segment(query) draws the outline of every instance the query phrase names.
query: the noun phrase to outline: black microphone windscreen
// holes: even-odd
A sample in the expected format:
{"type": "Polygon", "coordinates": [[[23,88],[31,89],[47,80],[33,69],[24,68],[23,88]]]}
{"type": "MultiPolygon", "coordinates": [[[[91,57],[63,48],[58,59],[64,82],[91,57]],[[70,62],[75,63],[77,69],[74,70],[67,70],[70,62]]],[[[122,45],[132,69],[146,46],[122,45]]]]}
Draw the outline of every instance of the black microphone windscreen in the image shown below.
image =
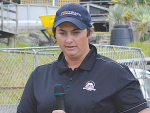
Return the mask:
{"type": "Polygon", "coordinates": [[[61,94],[65,94],[64,88],[62,84],[56,84],[54,87],[54,95],[61,94]]]}

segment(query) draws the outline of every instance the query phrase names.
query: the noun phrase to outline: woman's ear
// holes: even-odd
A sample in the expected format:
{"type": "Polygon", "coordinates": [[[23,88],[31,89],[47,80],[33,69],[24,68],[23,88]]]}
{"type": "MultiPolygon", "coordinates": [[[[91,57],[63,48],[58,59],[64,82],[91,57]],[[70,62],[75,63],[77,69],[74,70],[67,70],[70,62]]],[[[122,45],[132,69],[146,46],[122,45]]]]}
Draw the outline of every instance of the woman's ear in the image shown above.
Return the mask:
{"type": "Polygon", "coordinates": [[[90,31],[90,33],[88,37],[88,39],[91,39],[93,32],[94,31],[90,31]]]}

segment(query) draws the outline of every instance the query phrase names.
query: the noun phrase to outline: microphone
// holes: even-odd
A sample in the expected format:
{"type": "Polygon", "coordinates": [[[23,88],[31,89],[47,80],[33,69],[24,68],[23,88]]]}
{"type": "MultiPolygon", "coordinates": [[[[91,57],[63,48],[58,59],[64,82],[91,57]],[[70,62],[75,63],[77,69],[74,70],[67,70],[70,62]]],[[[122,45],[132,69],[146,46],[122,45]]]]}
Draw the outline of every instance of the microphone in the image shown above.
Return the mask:
{"type": "Polygon", "coordinates": [[[65,112],[65,103],[64,105],[65,101],[65,97],[64,99],[65,93],[64,88],[62,84],[56,84],[54,87],[54,96],[56,97],[57,109],[60,110],[64,110],[65,112]]]}

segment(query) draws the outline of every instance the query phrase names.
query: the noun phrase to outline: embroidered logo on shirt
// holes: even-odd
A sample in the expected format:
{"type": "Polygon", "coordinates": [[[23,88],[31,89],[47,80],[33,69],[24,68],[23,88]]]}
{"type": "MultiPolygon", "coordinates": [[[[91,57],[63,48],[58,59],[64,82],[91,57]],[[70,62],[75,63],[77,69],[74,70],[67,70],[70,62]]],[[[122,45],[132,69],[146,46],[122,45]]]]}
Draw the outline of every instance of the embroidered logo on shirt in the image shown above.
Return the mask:
{"type": "Polygon", "coordinates": [[[85,89],[89,91],[96,91],[96,89],[94,89],[95,83],[94,82],[90,80],[91,81],[86,82],[85,87],[82,88],[85,89]]]}

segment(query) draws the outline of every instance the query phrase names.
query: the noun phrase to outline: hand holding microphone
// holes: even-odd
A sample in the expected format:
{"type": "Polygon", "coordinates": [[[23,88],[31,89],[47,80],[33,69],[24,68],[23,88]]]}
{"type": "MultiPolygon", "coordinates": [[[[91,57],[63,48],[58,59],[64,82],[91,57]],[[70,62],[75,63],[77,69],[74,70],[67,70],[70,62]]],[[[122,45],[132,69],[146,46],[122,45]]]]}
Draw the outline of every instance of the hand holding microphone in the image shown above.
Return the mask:
{"type": "Polygon", "coordinates": [[[55,110],[51,113],[67,113],[65,111],[61,110],[55,110]]]}
{"type": "Polygon", "coordinates": [[[64,95],[65,97],[65,92],[63,86],[60,84],[56,84],[54,87],[54,96],[56,97],[57,109],[59,109],[52,112],[53,113],[66,113],[64,112],[65,110],[65,100],[64,95]]]}

